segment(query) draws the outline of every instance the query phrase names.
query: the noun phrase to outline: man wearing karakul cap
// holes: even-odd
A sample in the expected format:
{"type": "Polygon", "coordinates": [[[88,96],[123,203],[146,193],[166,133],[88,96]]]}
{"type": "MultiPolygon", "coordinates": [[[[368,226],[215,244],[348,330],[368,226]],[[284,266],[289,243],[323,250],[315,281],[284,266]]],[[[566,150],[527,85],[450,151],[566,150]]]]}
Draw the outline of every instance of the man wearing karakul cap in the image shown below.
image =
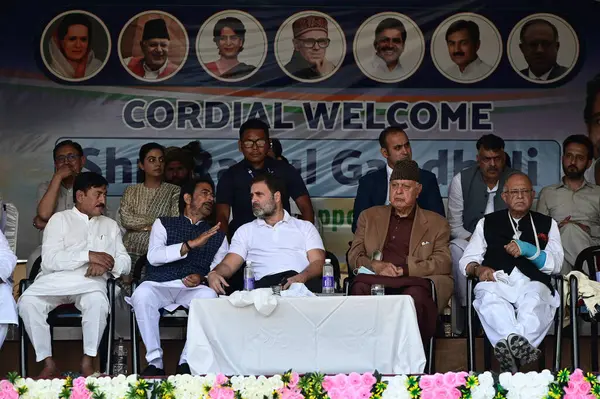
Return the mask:
{"type": "Polygon", "coordinates": [[[294,52],[291,59],[285,67],[288,72],[300,79],[318,79],[326,76],[332,73],[336,66],[330,61],[326,59],[326,51],[331,41],[328,37],[328,22],[324,17],[312,15],[299,18],[292,23],[294,52]]]}
{"type": "Polygon", "coordinates": [[[179,66],[168,60],[170,41],[170,37],[165,20],[158,18],[149,20],[145,23],[142,38],[140,45],[144,57],[129,57],[123,60],[131,72],[145,79],[154,80],[164,78],[172,74],[177,70],[179,66]]]}
{"type": "Polygon", "coordinates": [[[390,205],[374,206],[360,213],[355,236],[348,254],[348,260],[356,275],[351,287],[351,295],[370,295],[371,284],[384,284],[386,294],[395,294],[410,295],[414,300],[421,337],[424,343],[435,333],[438,313],[443,311],[453,291],[453,284],[450,252],[448,247],[450,231],[447,220],[437,213],[420,208],[415,201],[423,188],[419,182],[419,167],[413,160],[401,160],[396,163],[390,178],[389,193],[390,205]],[[434,281],[438,298],[436,304],[432,299],[430,280],[434,281]]]}

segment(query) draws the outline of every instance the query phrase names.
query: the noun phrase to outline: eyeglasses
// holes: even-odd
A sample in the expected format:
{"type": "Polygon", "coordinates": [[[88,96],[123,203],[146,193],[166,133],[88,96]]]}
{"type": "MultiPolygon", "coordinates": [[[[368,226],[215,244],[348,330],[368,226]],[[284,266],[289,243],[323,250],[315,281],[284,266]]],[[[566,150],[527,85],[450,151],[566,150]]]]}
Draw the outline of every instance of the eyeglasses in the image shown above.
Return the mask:
{"type": "Polygon", "coordinates": [[[265,139],[259,139],[255,140],[246,140],[242,142],[243,147],[247,149],[253,148],[254,144],[255,145],[259,148],[260,148],[264,147],[267,143],[267,140],[265,139]]]}
{"type": "Polygon", "coordinates": [[[81,156],[77,154],[70,154],[66,155],[63,155],[56,157],[55,162],[60,164],[68,162],[72,162],[79,159],[81,156]]]}
{"type": "Polygon", "coordinates": [[[319,39],[294,39],[301,43],[304,48],[314,48],[315,44],[318,44],[319,49],[320,48],[327,48],[330,44],[331,40],[327,38],[323,38],[319,39]]]}
{"type": "Polygon", "coordinates": [[[146,160],[151,163],[157,163],[155,162],[164,163],[164,157],[159,157],[149,156],[151,157],[147,157],[146,160]]]}
{"type": "Polygon", "coordinates": [[[513,198],[517,198],[521,196],[525,196],[528,194],[532,193],[533,190],[531,189],[522,189],[518,190],[511,190],[505,191],[509,196],[513,198]]]}
{"type": "Polygon", "coordinates": [[[198,193],[202,196],[205,197],[214,197],[214,193],[212,191],[206,190],[202,190],[198,193]]]}

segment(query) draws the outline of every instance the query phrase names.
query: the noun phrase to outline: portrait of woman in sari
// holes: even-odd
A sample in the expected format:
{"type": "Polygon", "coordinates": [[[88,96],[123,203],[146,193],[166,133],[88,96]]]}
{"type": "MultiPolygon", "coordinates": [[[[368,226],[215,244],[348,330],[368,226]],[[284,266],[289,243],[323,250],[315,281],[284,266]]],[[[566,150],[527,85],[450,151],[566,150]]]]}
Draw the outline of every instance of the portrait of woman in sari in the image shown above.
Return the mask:
{"type": "Polygon", "coordinates": [[[127,230],[122,240],[132,260],[132,271],[138,257],[147,254],[151,227],[155,220],[159,217],[179,216],[179,201],[180,187],[163,181],[164,175],[164,157],[165,151],[164,147],[157,143],[147,143],[142,146],[139,153],[138,167],[144,172],[143,182],[135,185],[127,186],[121,199],[119,213],[121,226],[127,230]]]}
{"type": "Polygon", "coordinates": [[[58,76],[70,79],[81,79],[93,75],[103,66],[103,62],[95,57],[92,47],[93,42],[92,27],[92,22],[88,16],[79,13],[67,14],[62,20],[61,20],[53,34],[49,38],[48,48],[49,54],[48,62],[50,67],[58,76]]]}

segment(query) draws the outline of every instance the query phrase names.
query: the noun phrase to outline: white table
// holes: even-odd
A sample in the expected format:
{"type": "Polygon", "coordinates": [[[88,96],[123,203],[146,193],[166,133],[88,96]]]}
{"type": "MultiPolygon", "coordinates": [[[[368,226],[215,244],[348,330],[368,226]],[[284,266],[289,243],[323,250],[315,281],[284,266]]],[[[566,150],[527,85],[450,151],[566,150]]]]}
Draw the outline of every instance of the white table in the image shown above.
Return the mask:
{"type": "Polygon", "coordinates": [[[221,372],[228,375],[269,375],[282,373],[291,368],[300,373],[319,371],[327,374],[378,371],[385,374],[423,373],[426,359],[418,328],[414,303],[410,296],[374,296],[279,298],[278,307],[267,317],[259,314],[253,306],[239,308],[232,306],[226,298],[194,300],[190,307],[187,338],[189,364],[194,375],[221,372]]]}

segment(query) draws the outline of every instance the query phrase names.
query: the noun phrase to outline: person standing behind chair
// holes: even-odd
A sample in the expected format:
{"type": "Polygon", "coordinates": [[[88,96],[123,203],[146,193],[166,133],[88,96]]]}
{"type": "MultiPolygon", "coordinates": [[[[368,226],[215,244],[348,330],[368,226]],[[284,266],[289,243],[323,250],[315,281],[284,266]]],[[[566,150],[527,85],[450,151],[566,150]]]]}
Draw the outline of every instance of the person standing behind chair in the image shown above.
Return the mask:
{"type": "MultiPolygon", "coordinates": [[[[129,302],[133,307],[135,315],[146,350],[146,358],[149,366],[140,374],[147,376],[165,375],[159,330],[160,310],[167,306],[182,306],[188,308],[194,298],[217,298],[217,293],[207,286],[206,275],[226,256],[229,246],[225,234],[219,230],[219,224],[211,226],[207,221],[213,209],[214,183],[207,178],[196,178],[183,185],[179,199],[180,217],[163,217],[156,219],[151,230],[146,275],[144,281],[134,292],[129,302]]],[[[190,369],[187,363],[187,344],[182,352],[176,374],[190,374],[190,369]]]]}
{"type": "Polygon", "coordinates": [[[537,205],[537,211],[542,214],[550,216],[557,222],[565,255],[561,273],[565,275],[572,271],[578,255],[585,249],[591,246],[600,245],[600,186],[587,181],[584,176],[585,171],[590,167],[593,157],[593,146],[591,141],[586,135],[571,135],[563,143],[562,169],[565,175],[561,183],[548,186],[542,189],[537,205]]]}
{"type": "Polygon", "coordinates": [[[180,187],[173,184],[163,182],[164,174],[165,151],[162,145],[152,142],[143,145],[139,152],[138,166],[143,172],[143,182],[126,188],[121,200],[119,213],[122,226],[127,230],[123,239],[124,244],[132,259],[132,264],[135,264],[138,258],[147,253],[151,228],[156,218],[164,216],[179,216],[179,202],[180,187]]]}
{"type": "Polygon", "coordinates": [[[0,350],[8,332],[8,328],[10,324],[18,324],[16,305],[13,296],[13,284],[12,275],[17,262],[17,258],[10,248],[4,234],[0,230],[0,350]]]}
{"type": "MultiPolygon", "coordinates": [[[[365,175],[360,179],[354,204],[352,232],[356,231],[358,219],[361,212],[373,206],[389,204],[389,196],[390,178],[394,165],[401,160],[412,160],[412,151],[407,134],[400,127],[390,126],[382,131],[379,136],[380,152],[386,160],[386,167],[365,175]]],[[[445,211],[436,176],[430,171],[419,169],[419,181],[423,189],[417,199],[418,206],[423,209],[435,212],[445,218],[445,211]]]]}
{"type": "Polygon", "coordinates": [[[75,206],[71,209],[56,213],[50,219],[44,230],[42,250],[42,261],[40,271],[33,284],[22,293],[18,305],[19,314],[36,353],[36,362],[44,361],[44,367],[39,378],[46,378],[58,375],[58,370],[52,357],[51,336],[47,319],[49,312],[60,305],[74,303],[76,308],[81,311],[84,353],[80,370],[85,377],[94,373],[92,359],[96,357],[99,344],[106,326],[109,309],[109,302],[107,296],[107,281],[110,276],[117,277],[129,273],[131,266],[131,260],[122,242],[120,229],[115,221],[102,215],[105,206],[108,182],[101,176],[92,172],[80,173],[75,179],[73,189],[75,206]]]}

